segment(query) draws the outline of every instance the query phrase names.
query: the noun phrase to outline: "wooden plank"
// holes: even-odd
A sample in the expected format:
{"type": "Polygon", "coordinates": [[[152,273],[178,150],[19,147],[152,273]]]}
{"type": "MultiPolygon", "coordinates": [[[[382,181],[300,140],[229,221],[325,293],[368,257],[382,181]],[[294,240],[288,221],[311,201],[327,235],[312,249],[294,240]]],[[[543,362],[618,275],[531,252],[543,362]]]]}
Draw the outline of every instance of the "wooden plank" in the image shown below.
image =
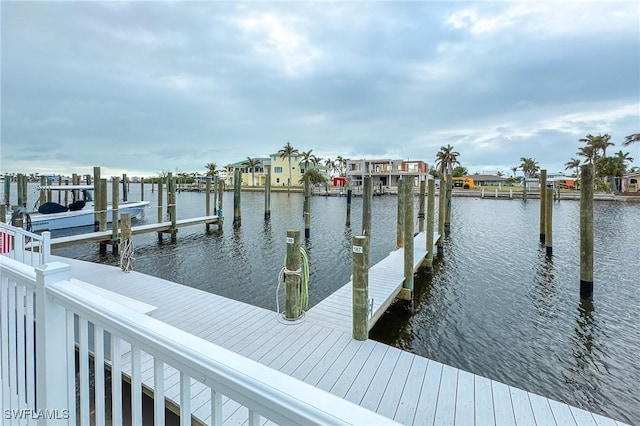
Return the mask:
{"type": "Polygon", "coordinates": [[[531,404],[527,392],[513,387],[509,387],[515,420],[517,425],[535,425],[536,423],[531,404]]]}
{"type": "Polygon", "coordinates": [[[492,391],[491,380],[480,376],[475,376],[474,381],[474,401],[475,423],[481,425],[496,424],[495,415],[493,405],[493,393],[492,391]]]}
{"type": "Polygon", "coordinates": [[[314,384],[318,382],[324,373],[335,361],[338,357],[347,347],[352,340],[350,335],[343,333],[338,333],[340,334],[336,342],[327,350],[325,354],[321,356],[320,360],[307,369],[302,369],[302,365],[300,366],[294,371],[293,376],[308,383],[314,384]]]}
{"type": "Polygon", "coordinates": [[[428,364],[424,379],[414,418],[414,424],[434,424],[435,420],[438,396],[440,389],[441,378],[444,365],[431,359],[428,364]]]}
{"type": "Polygon", "coordinates": [[[334,383],[336,378],[340,375],[346,366],[349,360],[356,352],[363,343],[353,340],[350,338],[346,346],[338,353],[331,351],[330,352],[328,357],[323,357],[323,362],[309,372],[309,374],[304,379],[304,381],[318,387],[320,381],[323,380],[325,375],[329,375],[325,382],[332,384],[334,383]]]}
{"type": "Polygon", "coordinates": [[[576,425],[576,421],[574,418],[569,406],[563,403],[549,399],[549,404],[555,420],[558,425],[576,425]]]}
{"type": "Polygon", "coordinates": [[[444,365],[442,370],[442,374],[440,384],[440,388],[438,396],[435,421],[436,424],[453,424],[455,419],[455,411],[456,397],[458,378],[457,380],[458,370],[450,366],[444,365]]]}
{"type": "Polygon", "coordinates": [[[429,361],[425,358],[417,356],[414,359],[398,405],[393,419],[402,424],[411,424],[413,423],[425,376],[429,361]]]}
{"type": "Polygon", "coordinates": [[[547,399],[538,395],[533,394],[529,393],[529,398],[531,405],[536,424],[541,425],[548,425],[555,424],[555,420],[547,399]]]}
{"type": "MultiPolygon", "coordinates": [[[[353,401],[364,407],[375,411],[379,405],[385,390],[402,351],[393,347],[389,347],[367,390],[360,400],[361,401],[356,400],[356,395],[353,396],[353,401]]],[[[347,394],[347,399],[349,399],[349,394],[347,394]]]]}
{"type": "Polygon", "coordinates": [[[295,377],[295,372],[299,370],[306,372],[312,368],[328,351],[338,340],[341,334],[334,330],[327,329],[328,333],[320,343],[312,349],[314,351],[302,351],[298,354],[302,356],[302,359],[293,359],[279,370],[284,373],[295,377]]]}
{"type": "Polygon", "coordinates": [[[471,373],[460,370],[458,376],[455,412],[455,423],[461,425],[470,424],[474,424],[475,420],[475,376],[471,373]]]}
{"type": "Polygon", "coordinates": [[[412,364],[415,357],[416,356],[407,352],[402,352],[395,367],[385,390],[384,395],[376,411],[385,416],[391,418],[395,415],[396,409],[398,405],[412,364]]]}
{"type": "Polygon", "coordinates": [[[575,420],[579,425],[584,426],[597,426],[597,424],[591,413],[577,407],[569,406],[572,414],[575,420]]]}
{"type": "Polygon", "coordinates": [[[509,387],[505,384],[500,383],[492,380],[491,383],[492,387],[495,416],[496,425],[515,425],[515,420],[509,387]]]}
{"type": "Polygon", "coordinates": [[[377,364],[382,357],[384,351],[377,351],[377,355],[372,358],[370,358],[375,349],[381,345],[371,340],[367,340],[360,348],[354,357],[352,358],[344,372],[335,383],[330,392],[343,398],[354,383],[360,372],[366,369],[373,369],[377,368],[377,364]]]}

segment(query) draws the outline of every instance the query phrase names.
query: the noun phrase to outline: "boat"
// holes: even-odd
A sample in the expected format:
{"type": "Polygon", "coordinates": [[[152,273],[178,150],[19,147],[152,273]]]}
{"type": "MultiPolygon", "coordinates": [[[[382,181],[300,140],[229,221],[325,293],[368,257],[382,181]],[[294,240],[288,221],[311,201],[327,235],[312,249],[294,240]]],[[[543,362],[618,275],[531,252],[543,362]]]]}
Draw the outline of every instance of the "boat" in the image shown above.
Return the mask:
{"type": "MultiPolygon", "coordinates": [[[[32,232],[38,232],[80,227],[93,225],[95,221],[94,216],[93,185],[49,185],[37,187],[38,191],[70,191],[73,200],[68,206],[50,201],[39,205],[37,210],[29,211],[23,207],[7,214],[6,223],[13,222],[21,213],[23,217],[23,227],[32,232]]],[[[138,218],[149,205],[149,201],[120,201],[117,210],[119,215],[129,213],[132,218],[138,218]]],[[[106,222],[110,224],[113,220],[113,205],[107,204],[106,222]]]]}

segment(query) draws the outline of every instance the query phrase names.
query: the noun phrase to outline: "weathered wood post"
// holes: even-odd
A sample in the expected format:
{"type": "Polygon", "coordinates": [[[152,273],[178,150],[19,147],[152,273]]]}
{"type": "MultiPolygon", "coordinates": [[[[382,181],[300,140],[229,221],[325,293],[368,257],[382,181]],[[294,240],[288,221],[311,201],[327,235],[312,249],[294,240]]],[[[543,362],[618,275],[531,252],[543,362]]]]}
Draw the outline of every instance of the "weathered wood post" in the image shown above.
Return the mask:
{"type": "Polygon", "coordinates": [[[370,261],[370,241],[371,237],[373,190],[372,176],[365,176],[363,179],[363,197],[362,220],[362,235],[367,237],[364,244],[365,264],[368,269],[371,266],[370,261]]]}
{"type": "Polygon", "coordinates": [[[219,178],[217,179],[218,183],[218,206],[217,211],[219,230],[221,230],[223,226],[223,199],[225,183],[223,179],[222,182],[219,178]]]}
{"type": "Polygon", "coordinates": [[[349,180],[347,185],[347,199],[346,220],[346,226],[350,226],[351,212],[351,211],[352,189],[350,180],[349,180]]]}
{"type": "Polygon", "coordinates": [[[171,223],[171,242],[175,244],[177,241],[177,219],[176,196],[176,179],[170,171],[168,177],[168,204],[171,223]]]}
{"type": "Polygon", "coordinates": [[[400,248],[404,247],[404,178],[400,178],[397,182],[397,218],[396,247],[400,248]]]}
{"type": "Polygon", "coordinates": [[[352,335],[354,339],[362,341],[367,340],[368,336],[368,277],[369,267],[366,252],[368,244],[368,236],[352,236],[352,288],[352,335]]]}
{"type": "Polygon", "coordinates": [[[133,246],[131,240],[131,213],[124,213],[121,217],[121,225],[120,248],[121,252],[120,265],[121,269],[125,272],[129,272],[132,268],[133,256],[133,246]]]}
{"type": "Polygon", "coordinates": [[[593,219],[593,166],[589,164],[581,166],[581,186],[580,209],[580,298],[592,299],[593,295],[593,274],[594,242],[593,219]]]}
{"type": "Polygon", "coordinates": [[[144,201],[144,178],[141,178],[140,181],[140,186],[141,196],[140,200],[143,201],[144,201]]]}
{"type": "Polygon", "coordinates": [[[123,202],[127,202],[128,200],[128,180],[127,175],[128,174],[124,173],[122,175],[122,192],[123,202]]]}
{"type": "Polygon", "coordinates": [[[452,182],[453,178],[451,173],[447,174],[446,191],[445,215],[444,229],[445,235],[449,235],[451,231],[451,213],[452,191],[452,182]]]}
{"type": "Polygon", "coordinates": [[[11,179],[9,174],[5,174],[4,183],[4,204],[7,208],[9,207],[11,203],[10,199],[11,187],[11,179]]]}
{"type": "MultiPolygon", "coordinates": [[[[47,201],[46,198],[46,193],[44,190],[40,190],[39,193],[39,205],[41,206],[47,201]]],[[[46,176],[40,176],[40,186],[43,187],[47,185],[47,183],[46,176]]]]}
{"type": "Polygon", "coordinates": [[[154,188],[155,186],[155,179],[151,179],[151,192],[153,195],[155,188],[154,188]]]}
{"type": "Polygon", "coordinates": [[[547,212],[547,199],[546,195],[547,191],[546,185],[547,181],[547,170],[540,170],[540,176],[539,180],[540,190],[540,216],[539,231],[540,229],[539,237],[541,243],[545,243],[545,239],[546,227],[545,223],[547,212]]]}
{"type": "MultiPolygon", "coordinates": [[[[161,224],[164,220],[163,205],[163,195],[164,191],[163,187],[164,179],[165,178],[161,177],[158,180],[157,202],[158,206],[157,215],[157,222],[161,224]]],[[[158,234],[159,240],[162,240],[162,234],[160,231],[158,234]]]]}
{"type": "Polygon", "coordinates": [[[4,223],[6,222],[7,206],[4,204],[0,204],[0,222],[4,223]]]}
{"type": "Polygon", "coordinates": [[[213,194],[213,204],[214,214],[217,214],[217,203],[218,189],[219,181],[218,177],[214,175],[214,176],[211,177],[213,186],[212,188],[213,194]]]}
{"type": "Polygon", "coordinates": [[[404,277],[403,288],[400,296],[405,302],[405,308],[412,311],[413,305],[413,298],[414,280],[413,276],[414,250],[414,225],[413,216],[414,210],[413,205],[413,177],[407,176],[403,179],[404,216],[403,220],[404,232],[404,277]]]}
{"type": "Polygon", "coordinates": [[[527,180],[526,173],[523,178],[523,200],[526,201],[527,199],[527,180]]]}
{"type": "Polygon", "coordinates": [[[234,228],[241,226],[241,173],[240,169],[235,169],[234,172],[234,215],[233,224],[234,228]]]}
{"type": "Polygon", "coordinates": [[[427,219],[426,238],[426,248],[427,254],[425,266],[426,266],[425,272],[429,274],[433,273],[434,244],[434,233],[435,197],[435,179],[428,179],[427,219]]]}
{"type": "MultiPolygon", "coordinates": [[[[103,232],[107,230],[107,178],[102,178],[96,182],[100,188],[100,195],[99,202],[94,200],[94,207],[96,206],[96,202],[98,202],[98,231],[103,232]]],[[[106,254],[107,247],[105,242],[99,242],[99,252],[102,254],[106,254]]]]}
{"type": "Polygon", "coordinates": [[[265,219],[269,219],[270,217],[270,206],[271,184],[271,165],[267,165],[265,166],[267,174],[265,185],[265,210],[264,215],[265,219]]]}
{"type": "MultiPolygon", "coordinates": [[[[211,177],[207,176],[205,184],[205,216],[210,216],[211,214],[211,177]]],[[[210,224],[206,222],[206,231],[208,232],[210,229],[210,224]]]]}
{"type": "MultiPolygon", "coordinates": [[[[99,223],[100,197],[100,187],[101,171],[99,166],[93,168],[94,195],[94,231],[99,231],[99,223]]],[[[60,198],[58,201],[60,202],[60,198]]]]}
{"type": "Polygon", "coordinates": [[[310,238],[310,232],[311,214],[310,210],[311,198],[311,194],[310,183],[308,179],[305,179],[304,184],[304,211],[305,233],[305,238],[310,238]]]}
{"type": "Polygon", "coordinates": [[[420,180],[419,185],[419,200],[418,223],[419,226],[418,231],[420,232],[424,232],[425,228],[424,229],[425,223],[425,202],[426,180],[420,180]]]}
{"type": "Polygon", "coordinates": [[[23,186],[24,182],[23,180],[23,176],[20,172],[18,175],[17,173],[17,201],[18,207],[24,207],[24,204],[26,204],[26,200],[23,199],[23,186]]]}
{"type": "Polygon", "coordinates": [[[553,191],[545,191],[545,197],[546,201],[545,206],[545,240],[546,254],[548,257],[552,256],[553,248],[552,222],[553,200],[553,191]]]}
{"type": "Polygon", "coordinates": [[[439,207],[438,214],[439,212],[438,221],[438,231],[439,237],[437,241],[437,255],[441,256],[444,252],[443,244],[444,232],[444,225],[446,204],[445,195],[445,185],[443,185],[443,180],[441,179],[439,187],[439,207]]]}
{"type": "Polygon", "coordinates": [[[302,315],[301,286],[300,248],[300,231],[296,230],[288,230],[286,239],[287,247],[285,277],[285,319],[290,320],[298,319],[302,315]]]}
{"type": "Polygon", "coordinates": [[[114,177],[112,181],[112,213],[111,211],[112,219],[112,235],[111,239],[112,249],[112,254],[117,256],[118,252],[119,239],[118,230],[118,221],[119,199],[119,177],[114,177]]]}

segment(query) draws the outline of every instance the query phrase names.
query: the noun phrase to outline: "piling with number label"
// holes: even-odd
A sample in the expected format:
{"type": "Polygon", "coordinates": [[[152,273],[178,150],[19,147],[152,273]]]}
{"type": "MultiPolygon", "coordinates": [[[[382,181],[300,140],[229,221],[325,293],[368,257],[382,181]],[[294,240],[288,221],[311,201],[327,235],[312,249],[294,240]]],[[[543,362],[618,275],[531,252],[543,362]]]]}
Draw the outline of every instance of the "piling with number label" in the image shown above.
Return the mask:
{"type": "Polygon", "coordinates": [[[353,339],[362,341],[367,340],[368,336],[368,277],[369,267],[366,252],[368,244],[368,236],[354,236],[352,239],[352,332],[353,339]]]}
{"type": "Polygon", "coordinates": [[[547,212],[547,190],[546,186],[547,182],[547,170],[540,170],[540,176],[539,180],[540,188],[540,222],[539,227],[540,231],[539,236],[541,243],[545,243],[546,226],[545,223],[547,212]]]}
{"type": "Polygon", "coordinates": [[[593,166],[589,164],[581,166],[581,186],[580,209],[580,297],[590,299],[593,297],[593,274],[594,242],[593,219],[593,193],[594,189],[593,176],[593,166]]]}
{"type": "Polygon", "coordinates": [[[287,230],[287,244],[285,278],[285,319],[290,320],[295,320],[301,317],[302,313],[301,288],[300,242],[300,231],[296,230],[287,230]]]}
{"type": "Polygon", "coordinates": [[[366,175],[363,179],[363,198],[362,221],[362,235],[367,237],[364,247],[365,247],[365,263],[368,269],[370,266],[370,241],[371,237],[373,190],[372,177],[366,175]]]}

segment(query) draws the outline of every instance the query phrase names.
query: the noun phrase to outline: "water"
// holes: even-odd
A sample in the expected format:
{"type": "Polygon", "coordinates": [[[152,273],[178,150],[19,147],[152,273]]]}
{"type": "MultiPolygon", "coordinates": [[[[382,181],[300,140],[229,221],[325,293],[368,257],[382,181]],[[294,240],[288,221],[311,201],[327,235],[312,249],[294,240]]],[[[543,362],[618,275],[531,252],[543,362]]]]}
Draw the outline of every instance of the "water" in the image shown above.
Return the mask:
{"type": "MultiPolygon", "coordinates": [[[[633,424],[640,424],[639,368],[640,336],[636,318],[640,301],[638,273],[640,254],[640,205],[600,201],[594,204],[595,234],[594,303],[579,299],[579,202],[563,201],[554,205],[554,257],[548,261],[538,240],[539,201],[453,198],[452,235],[445,241],[445,256],[436,263],[432,279],[420,276],[416,281],[415,313],[411,316],[395,305],[371,333],[374,339],[459,368],[633,424]]],[[[179,229],[177,244],[158,242],[156,234],[135,236],[135,270],[157,276],[262,307],[275,310],[277,275],[284,262],[286,229],[304,229],[301,194],[272,193],[272,220],[264,222],[264,193],[242,193],[242,227],[232,229],[233,204],[231,192],[224,195],[224,231],[205,234],[203,225],[179,229]]],[[[317,303],[348,281],[351,270],[351,237],[361,231],[361,198],[353,199],[351,227],[345,226],[346,198],[313,197],[311,239],[303,243],[310,257],[310,305],[317,303]]],[[[374,197],[373,211],[372,262],[377,262],[395,248],[396,196],[374,197]]],[[[54,254],[116,265],[118,260],[111,255],[101,256],[95,244],[54,250],[54,254]]],[[[204,216],[204,194],[178,193],[178,218],[204,216]]],[[[156,222],[157,212],[152,208],[139,223],[156,222]]],[[[139,185],[131,185],[130,199],[139,199],[139,185]]],[[[155,203],[156,196],[147,189],[144,198],[155,203]]]]}

